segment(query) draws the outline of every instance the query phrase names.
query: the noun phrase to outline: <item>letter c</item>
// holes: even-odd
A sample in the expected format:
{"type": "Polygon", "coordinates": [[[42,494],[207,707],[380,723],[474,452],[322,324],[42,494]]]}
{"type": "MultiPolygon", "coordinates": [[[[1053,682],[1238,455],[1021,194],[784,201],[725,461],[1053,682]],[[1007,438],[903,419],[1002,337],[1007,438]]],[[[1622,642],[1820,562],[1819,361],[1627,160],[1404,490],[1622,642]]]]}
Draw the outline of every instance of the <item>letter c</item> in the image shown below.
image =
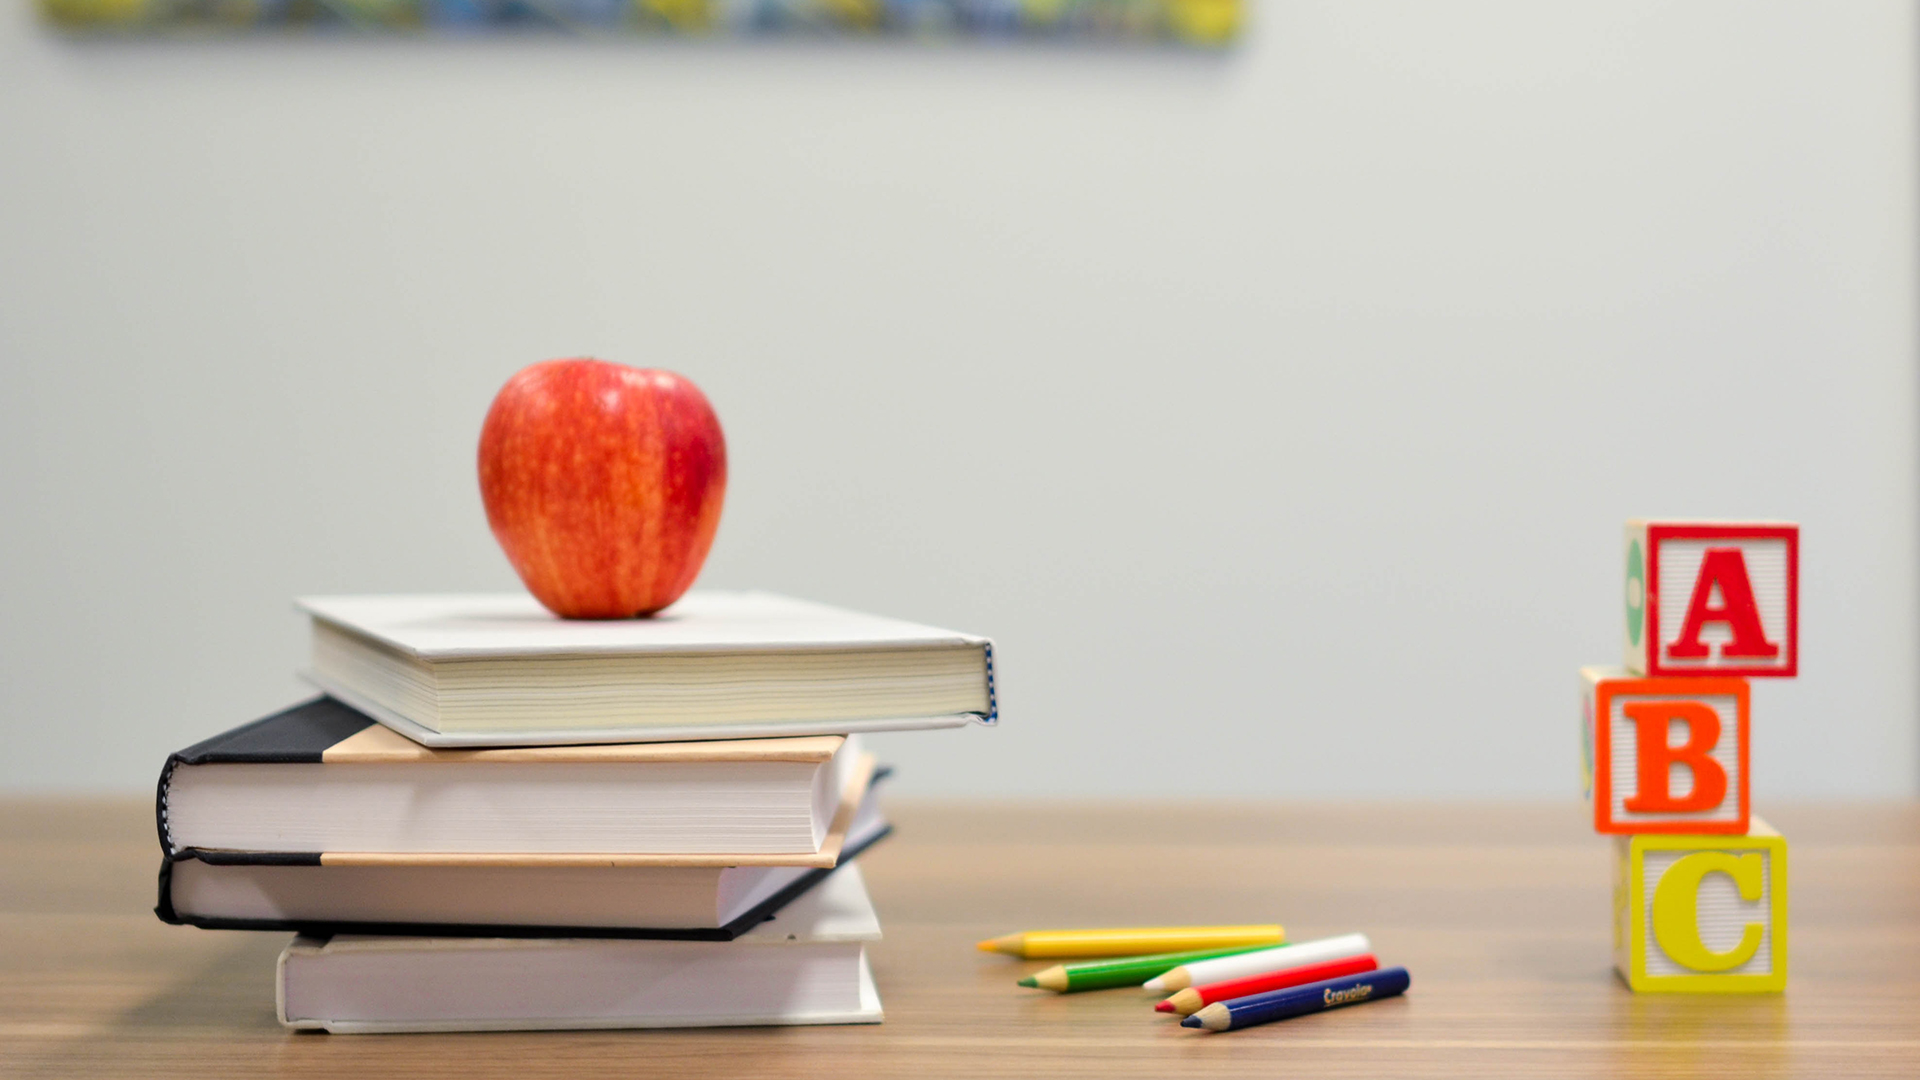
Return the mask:
{"type": "Polygon", "coordinates": [[[1764,922],[1747,923],[1739,943],[1728,952],[1715,952],[1707,948],[1699,936],[1697,905],[1700,885],[1707,873],[1723,872],[1733,879],[1742,900],[1752,902],[1761,899],[1766,868],[1763,855],[1757,852],[1737,856],[1716,850],[1687,854],[1674,862],[1659,878],[1652,900],[1652,924],[1658,946],[1679,965],[1697,972],[1724,972],[1747,963],[1757,951],[1766,928],[1764,922]]]}

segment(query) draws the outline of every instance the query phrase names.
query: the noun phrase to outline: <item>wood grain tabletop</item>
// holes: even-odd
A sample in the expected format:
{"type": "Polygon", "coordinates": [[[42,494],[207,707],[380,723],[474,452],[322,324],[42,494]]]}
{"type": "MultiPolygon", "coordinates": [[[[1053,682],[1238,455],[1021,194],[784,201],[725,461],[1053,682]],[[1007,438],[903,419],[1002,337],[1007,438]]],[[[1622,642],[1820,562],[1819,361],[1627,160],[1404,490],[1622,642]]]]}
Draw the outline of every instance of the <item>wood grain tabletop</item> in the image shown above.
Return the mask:
{"type": "Polygon", "coordinates": [[[1610,972],[1608,843],[1590,832],[1579,804],[894,804],[898,834],[862,859],[886,935],[871,951],[887,1021],[867,1027],[454,1035],[348,1036],[286,1033],[273,1019],[273,961],[286,936],[166,927],[151,915],[158,856],[149,801],[0,801],[0,1077],[448,1076],[1017,1077],[1399,1076],[1676,1077],[1920,1076],[1920,804],[1767,806],[1766,815],[1791,843],[1791,976],[1785,995],[1745,997],[1634,996],[1610,972]],[[1060,996],[1014,987],[1016,978],[1046,965],[976,953],[976,939],[1032,927],[1281,921],[1295,939],[1355,930],[1370,934],[1383,963],[1407,965],[1414,985],[1406,997],[1219,1036],[1181,1030],[1132,989],[1060,996]]]}

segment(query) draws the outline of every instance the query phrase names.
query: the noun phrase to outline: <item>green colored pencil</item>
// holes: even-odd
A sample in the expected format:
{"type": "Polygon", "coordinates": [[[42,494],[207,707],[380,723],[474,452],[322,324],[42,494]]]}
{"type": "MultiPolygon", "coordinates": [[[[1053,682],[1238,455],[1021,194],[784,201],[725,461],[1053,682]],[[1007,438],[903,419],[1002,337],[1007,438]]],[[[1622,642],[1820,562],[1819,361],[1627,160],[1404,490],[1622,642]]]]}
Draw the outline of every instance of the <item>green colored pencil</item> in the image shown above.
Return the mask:
{"type": "Polygon", "coordinates": [[[1189,962],[1273,948],[1271,943],[1207,950],[1156,954],[1077,963],[1055,965],[1018,981],[1018,985],[1065,993],[1140,985],[1174,968],[1189,962]]]}

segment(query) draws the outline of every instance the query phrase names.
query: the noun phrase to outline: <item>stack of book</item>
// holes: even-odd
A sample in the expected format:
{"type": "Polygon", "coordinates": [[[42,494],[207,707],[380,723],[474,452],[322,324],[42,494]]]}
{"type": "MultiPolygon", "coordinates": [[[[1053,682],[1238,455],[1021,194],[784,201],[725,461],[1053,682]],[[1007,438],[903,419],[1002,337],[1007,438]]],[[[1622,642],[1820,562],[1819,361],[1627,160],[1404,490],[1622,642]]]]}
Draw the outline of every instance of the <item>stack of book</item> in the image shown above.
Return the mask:
{"type": "Polygon", "coordinates": [[[692,593],[655,618],[601,622],[559,621],[523,595],[318,598],[299,602],[312,619],[311,681],[327,694],[174,753],[159,778],[160,918],[203,928],[294,931],[278,965],[278,1014],[287,1026],[349,1032],[878,1022],[882,1012],[865,951],[881,929],[853,857],[890,832],[872,790],[883,772],[859,746],[859,732],[995,722],[992,643],[983,638],[761,594],[692,593]]]}

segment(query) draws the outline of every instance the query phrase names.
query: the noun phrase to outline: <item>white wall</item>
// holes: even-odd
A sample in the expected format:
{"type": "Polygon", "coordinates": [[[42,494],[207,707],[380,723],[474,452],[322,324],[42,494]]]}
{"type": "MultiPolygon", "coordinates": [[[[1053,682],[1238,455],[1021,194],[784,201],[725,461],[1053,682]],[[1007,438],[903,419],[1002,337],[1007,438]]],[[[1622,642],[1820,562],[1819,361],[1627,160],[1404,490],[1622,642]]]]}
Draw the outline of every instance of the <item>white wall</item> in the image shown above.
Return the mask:
{"type": "Polygon", "coordinates": [[[732,442],[733,488],[706,584],[765,587],[997,635],[1006,667],[1003,728],[891,737],[902,794],[1565,795],[1574,790],[1576,666],[1618,656],[1621,521],[1630,514],[1789,516],[1805,523],[1803,678],[1756,689],[1756,798],[1920,790],[1915,341],[1915,18],[1906,2],[1343,3],[1267,3],[1245,48],[1228,57],[1089,49],[448,41],[70,43],[47,37],[17,3],[0,9],[0,787],[129,791],[150,783],[167,751],[293,700],[304,634],[287,598],[303,592],[511,587],[474,493],[472,447],[490,394],[523,363],[577,352],[687,371],[715,400],[732,442]]]}

